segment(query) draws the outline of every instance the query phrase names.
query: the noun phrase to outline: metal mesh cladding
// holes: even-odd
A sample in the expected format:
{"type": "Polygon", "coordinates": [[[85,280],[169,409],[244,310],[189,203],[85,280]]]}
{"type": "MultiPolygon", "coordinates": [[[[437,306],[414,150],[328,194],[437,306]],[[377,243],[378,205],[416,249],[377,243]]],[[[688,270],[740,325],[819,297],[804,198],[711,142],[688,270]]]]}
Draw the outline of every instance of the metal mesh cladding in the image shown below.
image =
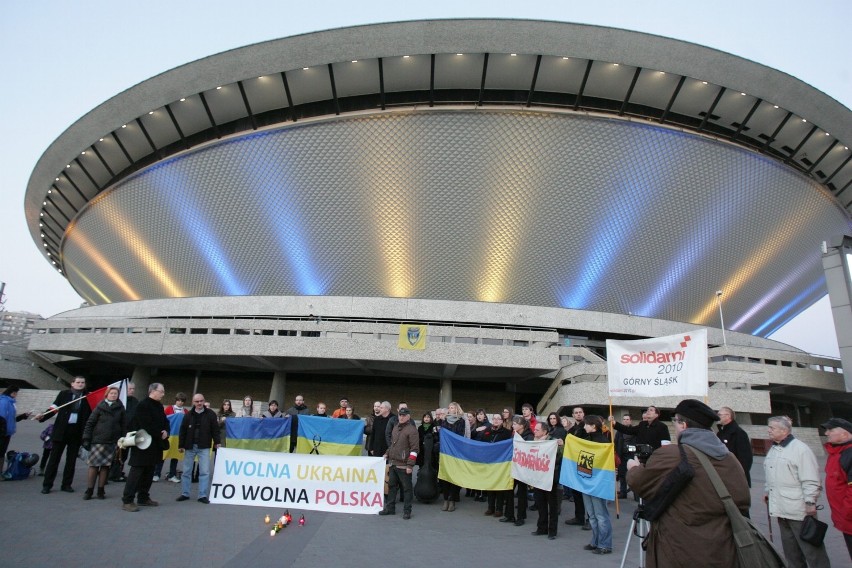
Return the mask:
{"type": "Polygon", "coordinates": [[[545,112],[434,110],[390,113],[301,124],[231,139],[170,159],[136,174],[98,197],[79,217],[64,239],[63,259],[71,284],[92,303],[181,296],[256,295],[336,295],[408,297],[568,307],[715,324],[715,289],[725,290],[726,316],[746,333],[793,315],[823,294],[819,242],[851,227],[845,212],[818,185],[771,160],[732,145],[638,122],[545,112]]]}

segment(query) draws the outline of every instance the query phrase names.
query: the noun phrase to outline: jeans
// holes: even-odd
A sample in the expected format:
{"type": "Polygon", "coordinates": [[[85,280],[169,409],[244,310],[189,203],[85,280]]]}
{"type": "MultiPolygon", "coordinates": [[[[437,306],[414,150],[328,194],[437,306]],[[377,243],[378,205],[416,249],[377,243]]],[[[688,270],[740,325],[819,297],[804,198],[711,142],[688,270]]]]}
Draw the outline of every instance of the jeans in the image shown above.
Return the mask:
{"type": "Polygon", "coordinates": [[[208,497],[210,484],[210,448],[199,448],[194,444],[192,448],[184,451],[183,474],[181,479],[182,495],[189,497],[190,496],[193,462],[197,456],[199,469],[199,498],[203,498],[208,497]]]}
{"type": "Polygon", "coordinates": [[[397,492],[398,487],[401,488],[404,512],[410,513],[412,509],[413,492],[412,489],[412,474],[407,472],[405,468],[401,469],[395,466],[391,465],[389,469],[389,490],[388,501],[385,507],[388,511],[395,511],[397,492]]]}
{"type": "Polygon", "coordinates": [[[598,497],[594,497],[586,494],[582,494],[585,508],[592,530],[592,540],[590,544],[598,548],[603,548],[612,550],[612,529],[606,500],[598,497]]]}

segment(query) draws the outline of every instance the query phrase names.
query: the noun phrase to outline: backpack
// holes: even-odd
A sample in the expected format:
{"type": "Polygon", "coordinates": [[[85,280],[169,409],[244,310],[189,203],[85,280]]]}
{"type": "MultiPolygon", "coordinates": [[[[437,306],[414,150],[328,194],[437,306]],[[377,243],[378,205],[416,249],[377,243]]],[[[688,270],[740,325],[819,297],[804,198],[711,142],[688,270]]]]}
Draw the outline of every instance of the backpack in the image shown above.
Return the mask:
{"type": "Polygon", "coordinates": [[[759,567],[776,568],[786,568],[786,563],[773,546],[749,518],[744,517],[734,503],[732,498],[723,482],[705,454],[693,447],[687,445],[697,457],[707,473],[718,495],[722,501],[731,524],[737,554],[738,562],[741,567],[755,568],[759,567]]]}
{"type": "Polygon", "coordinates": [[[2,474],[3,480],[20,480],[28,478],[31,474],[31,468],[39,462],[39,455],[22,452],[9,451],[6,455],[6,467],[2,474]]]}

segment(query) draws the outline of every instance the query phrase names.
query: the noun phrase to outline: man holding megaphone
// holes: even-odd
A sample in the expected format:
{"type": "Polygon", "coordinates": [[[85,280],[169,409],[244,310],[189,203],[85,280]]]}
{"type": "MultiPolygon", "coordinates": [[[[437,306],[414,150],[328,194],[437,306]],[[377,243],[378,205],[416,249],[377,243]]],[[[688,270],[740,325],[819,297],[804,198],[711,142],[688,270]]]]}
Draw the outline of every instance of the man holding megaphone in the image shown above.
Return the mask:
{"type": "Polygon", "coordinates": [[[166,393],[161,383],[152,383],[148,389],[148,397],[139,403],[130,424],[130,430],[135,432],[132,437],[130,434],[121,439],[122,445],[131,447],[129,460],[130,468],[122,498],[124,511],[137,512],[140,506],[155,506],[159,504],[150,498],[150,489],[153,481],[154,471],[163,454],[163,441],[167,441],[169,436],[169,424],[161,401],[166,393]],[[151,435],[149,441],[144,434],[151,435]]]}

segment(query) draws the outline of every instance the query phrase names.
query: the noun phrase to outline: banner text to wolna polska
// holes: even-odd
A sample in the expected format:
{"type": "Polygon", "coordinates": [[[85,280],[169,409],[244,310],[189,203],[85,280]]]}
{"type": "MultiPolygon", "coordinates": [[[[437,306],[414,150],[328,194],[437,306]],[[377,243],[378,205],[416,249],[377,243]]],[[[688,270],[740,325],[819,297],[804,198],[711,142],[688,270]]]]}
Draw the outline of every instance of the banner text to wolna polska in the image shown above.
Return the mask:
{"type": "Polygon", "coordinates": [[[383,507],[384,477],[385,464],[383,458],[365,457],[308,455],[221,448],[217,453],[210,498],[211,503],[271,507],[289,507],[301,509],[362,514],[375,514],[383,507]]]}
{"type": "Polygon", "coordinates": [[[706,396],[708,391],[708,378],[707,333],[705,328],[686,333],[663,337],[628,341],[606,340],[609,396],[616,397],[706,396]]]}

